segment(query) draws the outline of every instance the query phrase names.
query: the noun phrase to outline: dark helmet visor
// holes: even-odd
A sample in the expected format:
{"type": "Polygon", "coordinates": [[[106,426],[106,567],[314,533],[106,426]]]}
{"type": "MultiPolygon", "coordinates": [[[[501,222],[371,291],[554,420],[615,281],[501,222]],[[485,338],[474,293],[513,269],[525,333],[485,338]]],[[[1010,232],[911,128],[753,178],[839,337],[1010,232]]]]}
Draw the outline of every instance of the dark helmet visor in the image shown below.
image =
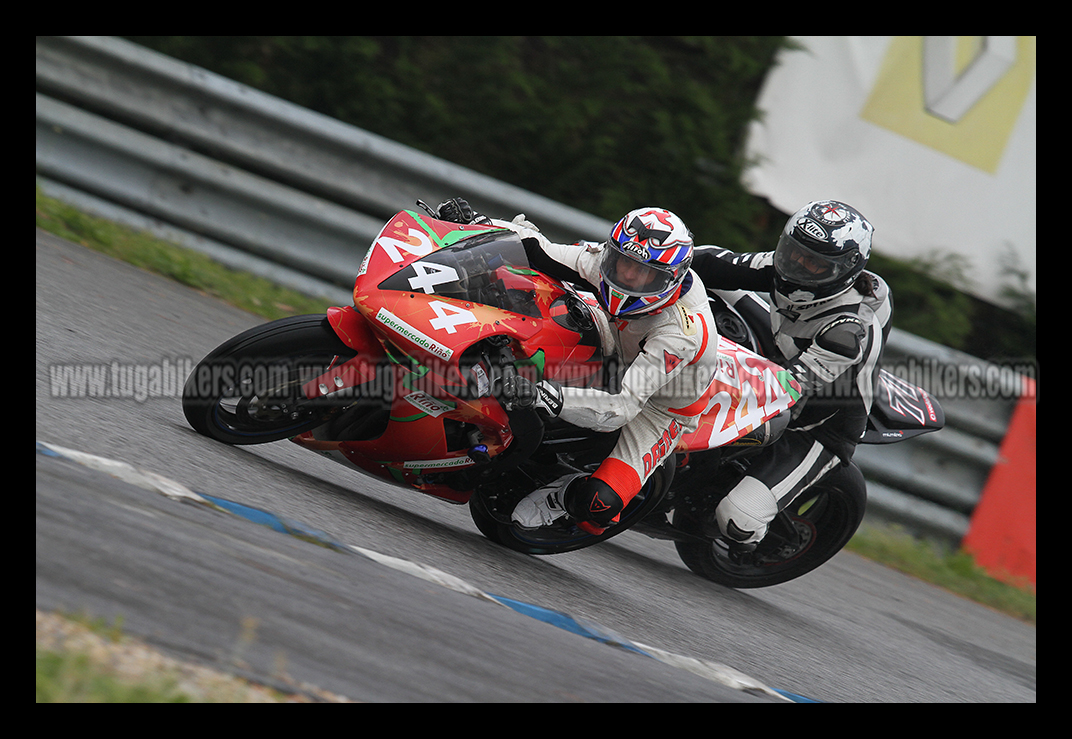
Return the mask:
{"type": "Polygon", "coordinates": [[[774,260],[775,270],[782,279],[790,283],[803,286],[820,286],[837,282],[850,273],[861,256],[855,250],[833,255],[819,253],[799,241],[790,234],[782,233],[775,251],[774,260]]]}

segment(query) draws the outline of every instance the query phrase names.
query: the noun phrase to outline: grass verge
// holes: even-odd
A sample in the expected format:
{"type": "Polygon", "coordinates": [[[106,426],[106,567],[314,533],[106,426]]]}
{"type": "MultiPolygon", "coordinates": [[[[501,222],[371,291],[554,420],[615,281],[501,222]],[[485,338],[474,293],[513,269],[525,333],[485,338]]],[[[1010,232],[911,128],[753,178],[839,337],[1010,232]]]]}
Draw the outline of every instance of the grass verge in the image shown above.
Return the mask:
{"type": "Polygon", "coordinates": [[[171,244],[145,233],[102,219],[88,215],[65,203],[46,196],[36,187],[36,226],[60,237],[177,281],[250,312],[271,320],[291,315],[324,312],[330,304],[322,299],[310,297],[257,276],[231,269],[198,252],[171,244]]]}
{"type": "MultiPolygon", "coordinates": [[[[220,671],[172,659],[136,639],[123,635],[121,621],[111,624],[79,614],[42,613],[39,609],[36,614],[36,703],[256,703],[349,702],[343,698],[309,686],[294,686],[293,690],[283,691],[256,684],[220,671]]],[[[281,668],[275,680],[282,684],[292,683],[281,668]]]]}

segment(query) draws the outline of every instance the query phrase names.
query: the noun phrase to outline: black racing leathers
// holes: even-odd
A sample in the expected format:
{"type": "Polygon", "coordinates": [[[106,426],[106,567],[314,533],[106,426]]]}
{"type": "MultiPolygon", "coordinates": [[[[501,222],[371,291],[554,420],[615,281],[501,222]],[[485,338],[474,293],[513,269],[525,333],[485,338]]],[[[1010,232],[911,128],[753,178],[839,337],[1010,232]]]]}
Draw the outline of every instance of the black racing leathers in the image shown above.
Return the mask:
{"type": "Polygon", "coordinates": [[[865,428],[873,397],[882,351],[889,333],[892,302],[887,284],[874,273],[864,272],[853,288],[837,296],[809,303],[794,303],[774,290],[773,252],[740,254],[713,246],[697,247],[692,267],[709,290],[741,290],[771,294],[770,323],[778,356],[769,357],[790,370],[804,390],[804,397],[794,408],[790,429],[806,430],[844,463],[848,463],[865,428]]]}

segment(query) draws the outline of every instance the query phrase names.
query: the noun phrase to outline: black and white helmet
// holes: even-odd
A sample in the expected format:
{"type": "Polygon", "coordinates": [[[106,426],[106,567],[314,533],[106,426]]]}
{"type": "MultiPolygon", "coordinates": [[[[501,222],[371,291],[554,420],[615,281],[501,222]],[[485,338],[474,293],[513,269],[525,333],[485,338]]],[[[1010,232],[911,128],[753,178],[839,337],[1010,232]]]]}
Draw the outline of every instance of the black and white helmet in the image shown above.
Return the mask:
{"type": "Polygon", "coordinates": [[[865,267],[871,250],[873,227],[857,210],[839,201],[826,200],[809,203],[788,220],[777,245],[774,256],[776,291],[793,303],[808,303],[838,295],[851,287],[865,267]]]}

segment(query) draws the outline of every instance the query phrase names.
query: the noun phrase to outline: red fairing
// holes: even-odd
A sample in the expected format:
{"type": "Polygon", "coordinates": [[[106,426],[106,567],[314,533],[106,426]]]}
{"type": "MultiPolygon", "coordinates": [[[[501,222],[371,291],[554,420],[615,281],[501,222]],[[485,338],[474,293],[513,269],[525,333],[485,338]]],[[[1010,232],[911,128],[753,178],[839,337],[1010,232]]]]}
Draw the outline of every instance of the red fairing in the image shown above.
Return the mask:
{"type": "Polygon", "coordinates": [[[506,411],[490,393],[490,369],[479,360],[483,340],[500,335],[509,344],[520,372],[576,385],[596,384],[602,376],[602,354],[598,331],[586,311],[595,309],[594,297],[578,295],[560,283],[530,268],[520,239],[510,230],[491,226],[445,223],[405,210],[388,221],[366,255],[355,282],[354,307],[331,309],[328,319],[340,338],[359,353],[306,385],[306,397],[348,391],[361,401],[380,396],[387,419],[374,438],[351,441],[322,440],[313,431],[294,438],[295,442],[379,476],[458,503],[467,502],[470,492],[432,481],[502,454],[514,440],[506,411]],[[486,459],[470,453],[478,445],[486,459]]]}

